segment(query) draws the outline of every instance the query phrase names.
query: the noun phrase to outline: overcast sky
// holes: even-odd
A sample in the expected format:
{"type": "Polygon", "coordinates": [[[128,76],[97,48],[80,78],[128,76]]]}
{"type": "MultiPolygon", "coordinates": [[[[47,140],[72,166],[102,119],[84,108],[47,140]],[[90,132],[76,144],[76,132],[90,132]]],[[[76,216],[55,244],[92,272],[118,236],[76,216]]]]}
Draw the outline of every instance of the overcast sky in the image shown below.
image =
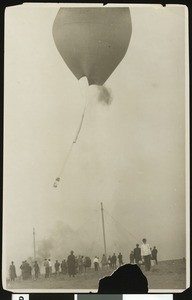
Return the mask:
{"type": "MultiPolygon", "coordinates": [[[[63,61],[55,46],[52,34],[52,26],[58,11],[57,7],[19,7],[7,8],[6,15],[5,54],[4,151],[4,242],[8,264],[13,259],[17,265],[23,260],[33,255],[32,231],[35,226],[37,247],[43,238],[57,237],[61,253],[65,257],[72,248],[76,254],[87,252],[90,256],[101,255],[103,251],[100,209],[100,202],[104,202],[107,246],[108,253],[122,251],[126,261],[135,244],[146,237],[151,246],[157,245],[160,260],[185,257],[185,198],[185,84],[187,80],[185,66],[185,22],[186,12],[184,7],[131,7],[132,29],[131,41],[125,57],[107,81],[105,86],[111,90],[113,101],[109,107],[97,102],[98,90],[92,85],[88,92],[88,104],[82,129],[61,177],[61,181],[57,189],[53,188],[53,182],[58,175],[78,127],[84,106],[79,83],[63,61]],[[72,239],[65,237],[65,230],[71,232],[72,239]],[[79,237],[81,237],[81,248],[78,249],[79,237]]],[[[52,249],[51,255],[54,260],[58,249],[52,249]]]]}

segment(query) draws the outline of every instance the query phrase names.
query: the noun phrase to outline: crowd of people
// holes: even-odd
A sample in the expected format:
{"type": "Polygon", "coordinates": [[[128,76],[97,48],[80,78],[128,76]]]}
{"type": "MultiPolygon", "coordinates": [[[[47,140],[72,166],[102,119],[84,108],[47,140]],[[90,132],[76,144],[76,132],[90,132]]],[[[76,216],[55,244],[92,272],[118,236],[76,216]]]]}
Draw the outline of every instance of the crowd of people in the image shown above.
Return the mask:
{"type": "Polygon", "coordinates": [[[135,263],[140,266],[143,264],[145,265],[145,271],[150,271],[152,262],[153,260],[153,264],[158,264],[157,255],[158,251],[155,245],[152,250],[147,242],[148,241],[144,238],[142,241],[141,247],[139,247],[139,244],[136,244],[136,246],[130,254],[130,263],[135,263]]]}
{"type": "Polygon", "coordinates": [[[100,264],[102,269],[102,270],[109,269],[116,269],[118,265],[119,266],[123,265],[123,257],[121,253],[121,251],[118,255],[118,257],[114,252],[113,255],[109,255],[107,258],[105,254],[104,253],[101,259],[101,262],[98,256],[95,256],[94,260],[93,261],[95,271],[98,271],[99,269],[100,264]]]}
{"type": "MultiPolygon", "coordinates": [[[[108,255],[108,258],[104,253],[100,259],[97,255],[93,260],[93,265],[90,257],[81,255],[75,256],[73,251],[71,251],[67,258],[62,260],[60,263],[57,259],[53,265],[50,257],[49,259],[45,258],[43,263],[44,269],[44,275],[46,279],[52,276],[56,276],[60,274],[67,275],[70,277],[75,277],[76,274],[81,274],[85,272],[89,268],[93,267],[96,273],[100,268],[103,270],[114,270],[118,267],[122,266],[125,262],[123,260],[123,256],[120,251],[117,256],[114,252],[112,255],[108,255]]],[[[157,257],[157,251],[156,247],[150,248],[149,244],[148,244],[146,239],[143,239],[140,247],[138,243],[136,246],[131,252],[129,256],[130,262],[132,264],[136,263],[139,266],[144,265],[147,272],[151,269],[151,262],[158,264],[157,257]]],[[[25,259],[20,266],[22,279],[24,280],[32,278],[32,271],[34,274],[34,278],[38,279],[40,272],[40,266],[36,260],[32,266],[25,259]]],[[[10,281],[14,281],[17,276],[15,266],[13,261],[9,268],[10,281]]]]}
{"type": "MultiPolygon", "coordinates": [[[[74,252],[75,251],[71,251],[71,252],[67,258],[68,259],[63,259],[61,263],[57,260],[55,261],[54,266],[54,274],[56,275],[61,274],[65,275],[68,274],[70,278],[71,277],[76,277],[74,276],[78,273],[83,273],[84,270],[86,273],[87,268],[91,267],[91,260],[89,257],[80,255],[75,257],[74,252]]],[[[53,272],[52,267],[52,263],[50,259],[46,259],[44,260],[45,274],[45,278],[52,276],[53,272]]]]}

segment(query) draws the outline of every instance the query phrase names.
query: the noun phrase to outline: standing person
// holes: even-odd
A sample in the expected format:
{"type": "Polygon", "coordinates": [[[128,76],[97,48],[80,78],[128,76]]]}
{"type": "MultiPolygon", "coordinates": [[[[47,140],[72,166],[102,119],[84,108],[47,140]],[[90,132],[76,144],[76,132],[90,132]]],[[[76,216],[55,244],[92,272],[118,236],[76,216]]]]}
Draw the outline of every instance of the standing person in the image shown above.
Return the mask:
{"type": "Polygon", "coordinates": [[[59,260],[56,260],[55,265],[55,273],[56,275],[59,274],[59,270],[60,264],[58,261],[59,260]]]}
{"type": "Polygon", "coordinates": [[[29,280],[29,276],[30,270],[29,269],[29,265],[26,259],[23,264],[23,270],[24,272],[23,279],[27,280],[28,278],[29,280]]]}
{"type": "Polygon", "coordinates": [[[138,266],[139,264],[139,263],[141,260],[141,247],[140,249],[139,244],[136,244],[136,248],[134,248],[134,256],[135,262],[138,266]]]}
{"type": "Polygon", "coordinates": [[[115,269],[116,269],[116,264],[117,258],[114,252],[111,259],[112,261],[112,268],[115,269]]]}
{"type": "Polygon", "coordinates": [[[108,260],[109,269],[112,269],[112,259],[111,255],[109,255],[108,260]]]}
{"type": "Polygon", "coordinates": [[[80,275],[83,271],[83,256],[79,255],[78,260],[78,271],[80,275]]]}
{"type": "Polygon", "coordinates": [[[98,271],[99,267],[99,260],[97,256],[96,255],[93,261],[94,265],[95,272],[96,271],[98,271]]]}
{"type": "Polygon", "coordinates": [[[28,262],[27,265],[28,263],[27,269],[28,267],[28,279],[31,278],[32,278],[32,267],[28,262]]]}
{"type": "Polygon", "coordinates": [[[67,274],[67,264],[65,259],[64,258],[61,264],[61,271],[63,275],[67,274]]]}
{"type": "Polygon", "coordinates": [[[123,257],[121,253],[121,251],[118,256],[119,266],[123,265],[123,257]]]}
{"type": "Polygon", "coordinates": [[[107,260],[105,255],[104,253],[101,260],[102,270],[104,270],[107,263],[107,260]]]}
{"type": "Polygon", "coordinates": [[[155,260],[156,264],[158,264],[157,257],[158,249],[157,251],[156,246],[154,246],[152,252],[152,259],[155,260]]]}
{"type": "Polygon", "coordinates": [[[44,260],[45,274],[45,278],[48,278],[49,276],[49,263],[47,259],[44,260]]]}
{"type": "Polygon", "coordinates": [[[14,281],[17,276],[16,273],[16,269],[13,261],[12,260],[10,267],[9,268],[9,272],[10,280],[13,281],[14,281]]]}
{"type": "Polygon", "coordinates": [[[90,268],[91,266],[91,261],[90,257],[87,256],[85,257],[82,256],[83,262],[84,272],[86,272],[87,268],[90,268]]]}
{"type": "Polygon", "coordinates": [[[52,264],[51,259],[48,259],[49,269],[49,277],[51,277],[52,273],[52,264]]]}
{"type": "Polygon", "coordinates": [[[35,280],[36,279],[39,277],[40,269],[38,264],[36,260],[34,264],[35,280]]]}
{"type": "Polygon", "coordinates": [[[71,251],[71,252],[67,259],[68,270],[69,276],[70,278],[71,276],[75,277],[75,257],[73,253],[75,252],[73,251],[71,251]]]}
{"type": "Polygon", "coordinates": [[[145,266],[145,271],[150,271],[151,265],[151,252],[149,244],[148,244],[146,239],[145,238],[142,240],[143,244],[141,246],[141,256],[143,257],[145,266]]]}
{"type": "Polygon", "coordinates": [[[130,256],[130,263],[133,264],[134,264],[134,251],[131,251],[130,256]]]}
{"type": "Polygon", "coordinates": [[[23,261],[20,267],[21,271],[21,275],[23,280],[25,279],[24,276],[25,276],[24,269],[24,261],[23,261]]]}

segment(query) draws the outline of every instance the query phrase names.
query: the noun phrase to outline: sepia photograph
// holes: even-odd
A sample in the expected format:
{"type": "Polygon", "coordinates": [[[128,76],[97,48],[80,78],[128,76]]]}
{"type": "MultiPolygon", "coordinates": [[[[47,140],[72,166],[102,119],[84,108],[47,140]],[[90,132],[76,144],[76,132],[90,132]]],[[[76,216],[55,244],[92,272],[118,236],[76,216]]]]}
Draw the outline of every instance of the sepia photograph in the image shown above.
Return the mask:
{"type": "Polygon", "coordinates": [[[3,167],[3,289],[15,292],[62,292],[107,294],[114,293],[180,292],[189,287],[189,73],[188,32],[188,8],[183,5],[149,5],[52,4],[25,3],[17,6],[7,7],[5,13],[4,68],[4,134],[3,167]],[[117,282],[121,276],[121,291],[117,282]]]}

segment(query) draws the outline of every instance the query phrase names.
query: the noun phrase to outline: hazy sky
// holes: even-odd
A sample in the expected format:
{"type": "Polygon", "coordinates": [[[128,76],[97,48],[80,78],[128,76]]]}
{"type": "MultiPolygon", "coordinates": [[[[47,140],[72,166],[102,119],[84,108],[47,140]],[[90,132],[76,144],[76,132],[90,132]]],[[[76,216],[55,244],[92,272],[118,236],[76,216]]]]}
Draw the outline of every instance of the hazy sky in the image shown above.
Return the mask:
{"type": "Polygon", "coordinates": [[[127,261],[131,250],[145,236],[151,246],[157,245],[160,260],[185,257],[185,116],[185,85],[186,81],[185,58],[185,7],[131,7],[131,14],[133,31],[129,48],[123,60],[106,82],[106,87],[111,90],[113,101],[109,107],[97,102],[97,87],[91,86],[88,92],[89,100],[82,129],[61,178],[58,189],[53,188],[53,182],[58,175],[78,127],[84,106],[84,101],[79,83],[63,61],[55,46],[52,34],[52,25],[58,11],[57,7],[19,7],[7,8],[6,15],[5,54],[5,79],[4,164],[4,242],[8,263],[13,259],[17,265],[23,260],[33,255],[32,231],[35,226],[37,249],[41,239],[53,237],[57,244],[51,253],[53,260],[61,251],[64,258],[72,248],[76,254],[86,252],[92,256],[103,253],[100,201],[104,204],[106,225],[107,247],[109,253],[121,251],[127,261]],[[79,251],[77,243],[82,243],[79,251]]]}

